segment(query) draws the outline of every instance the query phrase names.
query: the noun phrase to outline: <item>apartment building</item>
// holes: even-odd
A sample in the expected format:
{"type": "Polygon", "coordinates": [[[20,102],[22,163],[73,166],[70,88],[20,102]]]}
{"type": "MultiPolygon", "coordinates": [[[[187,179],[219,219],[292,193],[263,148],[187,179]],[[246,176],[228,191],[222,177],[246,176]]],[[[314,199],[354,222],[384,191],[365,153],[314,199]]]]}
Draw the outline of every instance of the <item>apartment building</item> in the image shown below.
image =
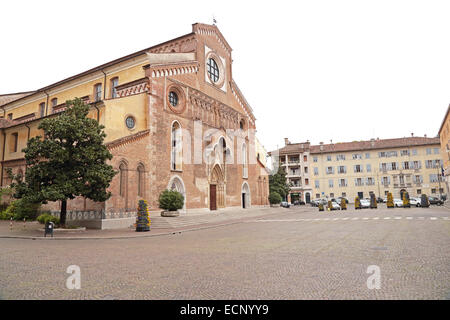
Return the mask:
{"type": "Polygon", "coordinates": [[[310,180],[311,173],[310,162],[310,142],[298,143],[292,143],[285,137],[285,146],[282,148],[269,153],[275,161],[274,164],[280,166],[285,170],[287,179],[291,189],[286,201],[292,202],[299,200],[305,201],[307,203],[311,202],[313,191],[310,180]]]}
{"type": "Polygon", "coordinates": [[[439,135],[441,148],[441,152],[443,159],[443,167],[444,183],[446,187],[446,193],[448,194],[450,191],[450,105],[449,105],[440,128],[439,131],[439,135]]]}
{"type": "Polygon", "coordinates": [[[360,141],[312,145],[308,143],[299,143],[291,144],[286,138],[286,146],[278,150],[279,154],[280,164],[287,169],[289,183],[293,185],[291,193],[298,190],[304,194],[311,193],[311,198],[333,198],[342,196],[348,198],[350,202],[354,202],[355,197],[368,198],[372,192],[378,197],[385,198],[388,192],[392,192],[395,198],[401,198],[403,192],[407,191],[412,196],[419,196],[423,194],[438,196],[445,193],[441,170],[442,158],[439,138],[415,137],[412,133],[411,137],[391,139],[372,139],[368,141],[360,141]]]}

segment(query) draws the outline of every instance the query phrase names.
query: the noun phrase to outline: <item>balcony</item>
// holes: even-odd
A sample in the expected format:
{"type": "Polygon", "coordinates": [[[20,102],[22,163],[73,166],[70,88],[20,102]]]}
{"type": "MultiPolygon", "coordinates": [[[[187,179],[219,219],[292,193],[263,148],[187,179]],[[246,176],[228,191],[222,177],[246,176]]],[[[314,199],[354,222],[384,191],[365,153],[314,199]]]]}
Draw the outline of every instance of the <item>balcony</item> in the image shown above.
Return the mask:
{"type": "Polygon", "coordinates": [[[287,177],[293,177],[297,178],[301,177],[300,171],[296,172],[289,172],[287,175],[287,177]]]}

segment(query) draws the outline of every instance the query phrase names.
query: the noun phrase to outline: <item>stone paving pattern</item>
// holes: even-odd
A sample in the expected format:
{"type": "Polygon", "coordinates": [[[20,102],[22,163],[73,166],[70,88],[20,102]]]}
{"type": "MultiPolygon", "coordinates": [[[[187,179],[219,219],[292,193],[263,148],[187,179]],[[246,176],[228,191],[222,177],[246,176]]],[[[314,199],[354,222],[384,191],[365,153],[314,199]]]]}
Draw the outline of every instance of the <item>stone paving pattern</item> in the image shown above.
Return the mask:
{"type": "Polygon", "coordinates": [[[129,239],[71,240],[46,241],[19,239],[0,239],[0,299],[450,299],[450,251],[449,247],[450,225],[450,210],[440,207],[403,209],[351,210],[340,212],[318,212],[317,208],[301,206],[288,209],[272,208],[269,213],[259,217],[252,216],[229,225],[162,236],[129,239]],[[66,268],[73,264],[81,267],[81,290],[69,290],[64,286],[67,278],[66,268]],[[368,265],[378,265],[381,269],[381,290],[369,290],[365,284],[369,276],[366,272],[368,265]]]}

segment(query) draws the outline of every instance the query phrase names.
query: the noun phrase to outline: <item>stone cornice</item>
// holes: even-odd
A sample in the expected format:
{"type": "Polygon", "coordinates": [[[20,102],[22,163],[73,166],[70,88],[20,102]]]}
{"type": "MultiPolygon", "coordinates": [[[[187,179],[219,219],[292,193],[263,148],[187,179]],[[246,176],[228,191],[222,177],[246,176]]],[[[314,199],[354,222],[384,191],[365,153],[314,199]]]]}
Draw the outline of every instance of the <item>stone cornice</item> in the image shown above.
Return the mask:
{"type": "Polygon", "coordinates": [[[120,146],[134,142],[148,135],[149,135],[150,130],[145,130],[136,133],[132,135],[120,138],[104,144],[108,147],[107,148],[111,150],[120,146]]]}
{"type": "Polygon", "coordinates": [[[193,73],[197,73],[199,69],[199,63],[196,61],[186,61],[184,62],[180,62],[161,64],[157,64],[149,65],[145,66],[147,76],[152,78],[156,78],[168,76],[173,76],[182,74],[193,73]]]}
{"type": "Polygon", "coordinates": [[[140,79],[136,80],[120,85],[116,87],[117,96],[120,98],[136,94],[144,93],[149,91],[149,82],[147,77],[145,77],[140,79]]]}
{"type": "Polygon", "coordinates": [[[251,120],[253,124],[256,119],[253,113],[253,111],[240,90],[236,83],[235,83],[234,80],[230,81],[230,86],[234,95],[238,102],[251,120]]]}

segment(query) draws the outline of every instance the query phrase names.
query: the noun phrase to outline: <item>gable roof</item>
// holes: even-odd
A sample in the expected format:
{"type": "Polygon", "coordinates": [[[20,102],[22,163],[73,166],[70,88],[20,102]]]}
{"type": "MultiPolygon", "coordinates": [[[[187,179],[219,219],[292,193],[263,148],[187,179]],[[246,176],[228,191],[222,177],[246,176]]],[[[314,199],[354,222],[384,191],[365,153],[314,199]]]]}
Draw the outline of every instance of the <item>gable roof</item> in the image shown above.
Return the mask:
{"type": "Polygon", "coordinates": [[[0,94],[0,106],[4,105],[10,102],[14,101],[31,94],[35,92],[36,91],[30,91],[28,92],[13,93],[7,94],[0,94]]]}
{"type": "Polygon", "coordinates": [[[339,152],[358,151],[380,149],[384,149],[416,146],[433,145],[440,144],[439,138],[417,137],[404,137],[406,138],[382,139],[375,139],[367,141],[359,141],[339,143],[331,144],[315,145],[311,146],[310,154],[317,153],[330,153],[339,152]]]}
{"type": "Polygon", "coordinates": [[[41,93],[57,86],[68,82],[87,75],[96,72],[100,71],[106,68],[125,61],[131,59],[132,59],[145,54],[149,51],[174,41],[180,40],[180,39],[194,35],[196,33],[192,32],[181,36],[158,44],[147,48],[117,59],[111,61],[83,72],[46,86],[34,91],[31,91],[21,97],[5,103],[0,103],[1,107],[8,105],[8,104],[21,99],[31,96],[36,93],[41,93]]]}

